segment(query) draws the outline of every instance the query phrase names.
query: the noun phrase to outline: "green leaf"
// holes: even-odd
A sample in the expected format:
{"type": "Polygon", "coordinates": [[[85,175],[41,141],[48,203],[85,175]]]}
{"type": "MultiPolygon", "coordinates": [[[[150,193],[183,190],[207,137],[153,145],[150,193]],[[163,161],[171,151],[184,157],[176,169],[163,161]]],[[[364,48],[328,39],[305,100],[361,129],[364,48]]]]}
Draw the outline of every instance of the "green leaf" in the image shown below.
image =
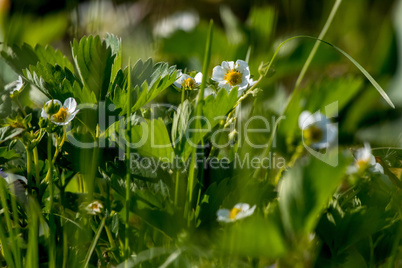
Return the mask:
{"type": "Polygon", "coordinates": [[[5,141],[15,138],[23,132],[26,130],[22,128],[14,128],[10,126],[6,126],[1,128],[0,129],[0,144],[5,141]]]}
{"type": "Polygon", "coordinates": [[[75,39],[72,45],[72,53],[77,71],[83,85],[90,91],[94,93],[98,101],[104,100],[109,87],[112,70],[112,65],[115,57],[112,53],[112,49],[108,46],[106,42],[102,42],[99,36],[91,36],[82,38],[78,43],[75,39]]]}
{"type": "Polygon", "coordinates": [[[16,45],[14,45],[1,52],[1,55],[9,65],[11,67],[12,67],[15,72],[21,75],[23,74],[22,70],[26,69],[31,65],[36,65],[39,60],[39,59],[34,50],[31,46],[25,43],[20,47],[16,45]]]}
{"type": "Polygon", "coordinates": [[[119,70],[121,70],[122,60],[121,43],[121,39],[117,37],[112,34],[107,34],[106,38],[104,39],[108,47],[112,48],[112,54],[116,56],[114,60],[112,69],[111,80],[115,80],[115,78],[119,70]]]}
{"type": "MultiPolygon", "coordinates": [[[[132,106],[131,111],[135,111],[151,101],[176,80],[176,70],[174,66],[169,67],[167,63],[160,62],[154,65],[151,58],[144,62],[138,60],[131,70],[131,84],[133,88],[131,91],[131,102],[132,106]]],[[[122,109],[120,115],[125,114],[127,110],[126,108],[128,95],[125,85],[127,78],[123,80],[117,75],[115,80],[119,78],[119,83],[112,89],[114,90],[112,95],[111,100],[116,106],[116,108],[122,109]]],[[[124,71],[125,78],[129,74],[126,68],[124,71]]]]}
{"type": "Polygon", "coordinates": [[[237,254],[241,256],[254,257],[258,258],[262,256],[273,259],[281,256],[285,253],[286,247],[280,228],[272,218],[264,219],[258,215],[253,215],[248,218],[243,219],[236,223],[225,228],[222,233],[218,238],[217,244],[220,249],[229,254],[237,254]]]}
{"type": "Polygon", "coordinates": [[[174,147],[176,143],[180,142],[182,138],[185,134],[190,116],[194,108],[188,100],[185,100],[184,102],[180,104],[177,110],[174,114],[173,119],[171,134],[171,135],[174,147]]]}
{"type": "Polygon", "coordinates": [[[21,47],[14,45],[1,52],[1,55],[6,61],[18,74],[22,75],[24,69],[28,69],[31,65],[36,66],[39,62],[44,65],[49,64],[53,66],[56,65],[60,66],[62,69],[67,68],[73,70],[73,66],[67,58],[59,51],[48,45],[44,46],[37,44],[34,49],[29,44],[24,43],[21,47]]]}
{"type": "Polygon", "coordinates": [[[52,47],[48,45],[47,44],[44,48],[41,44],[37,44],[34,49],[39,61],[43,63],[48,63],[52,65],[59,65],[62,69],[66,68],[70,70],[74,70],[74,67],[67,57],[62,54],[59,50],[56,50],[52,47]]]}
{"type": "Polygon", "coordinates": [[[321,213],[328,203],[336,189],[343,179],[347,165],[351,162],[351,159],[343,155],[337,155],[337,148],[327,153],[339,159],[337,167],[333,167],[324,163],[319,159],[312,157],[304,159],[300,159],[293,168],[286,172],[280,185],[279,196],[279,205],[284,226],[287,232],[292,235],[306,235],[313,230],[321,213]]]}
{"type": "Polygon", "coordinates": [[[21,157],[20,154],[17,153],[13,150],[8,150],[8,148],[6,147],[0,147],[0,163],[4,163],[11,160],[16,159],[20,157],[21,157]]]}
{"type": "MultiPolygon", "coordinates": [[[[144,157],[149,157],[158,159],[164,162],[172,162],[174,157],[174,153],[166,127],[162,119],[147,120],[147,119],[139,123],[137,118],[131,117],[131,136],[128,140],[130,143],[130,147],[144,157]]],[[[125,146],[123,143],[127,142],[126,122],[125,118],[111,125],[105,133],[106,137],[111,139],[120,143],[120,146],[125,146]],[[124,141],[118,140],[124,137],[124,141]]]]}

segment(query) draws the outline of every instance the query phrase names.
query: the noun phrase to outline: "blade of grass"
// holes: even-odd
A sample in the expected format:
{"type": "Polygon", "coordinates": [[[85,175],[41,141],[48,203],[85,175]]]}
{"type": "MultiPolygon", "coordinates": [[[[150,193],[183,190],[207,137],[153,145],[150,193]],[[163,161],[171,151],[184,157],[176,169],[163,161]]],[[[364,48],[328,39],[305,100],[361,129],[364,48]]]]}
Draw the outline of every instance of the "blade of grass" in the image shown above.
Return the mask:
{"type": "Polygon", "coordinates": [[[28,241],[27,250],[27,263],[29,263],[30,267],[35,268],[39,267],[38,244],[38,240],[39,218],[39,213],[41,213],[40,209],[35,202],[34,198],[29,198],[31,199],[29,203],[30,208],[29,225],[28,241]]]}
{"type": "Polygon", "coordinates": [[[106,218],[103,218],[101,222],[95,237],[94,236],[94,240],[93,240],[85,258],[84,267],[88,267],[90,259],[92,255],[98,240],[105,224],[105,222],[106,218]]]}
{"type": "Polygon", "coordinates": [[[1,248],[3,252],[6,263],[8,267],[13,268],[15,267],[14,262],[12,256],[12,252],[10,251],[6,235],[5,236],[5,231],[2,224],[0,224],[0,240],[1,248]]]}
{"type": "MultiPolygon", "coordinates": [[[[305,63],[304,64],[295,84],[295,88],[298,88],[308,68],[318,49],[320,44],[321,43],[317,40],[314,45],[314,46],[309,55],[305,63]]],[[[325,24],[318,37],[319,40],[322,40],[325,36],[329,28],[342,1],[343,0],[336,0],[332,9],[325,24]]]]}
{"type": "Polygon", "coordinates": [[[14,231],[16,239],[16,254],[15,261],[16,267],[22,267],[21,258],[21,252],[20,248],[19,241],[16,236],[20,234],[20,227],[18,214],[17,205],[15,194],[16,192],[15,189],[15,184],[12,184],[12,190],[14,193],[14,194],[10,194],[11,204],[13,217],[14,223],[14,231]]]}
{"type": "Polygon", "coordinates": [[[304,35],[298,35],[300,36],[295,36],[287,39],[280,44],[275,51],[266,69],[264,76],[267,74],[281,47],[288,42],[292,40],[303,38],[313,39],[317,41],[321,42],[333,48],[350,60],[359,70],[370,82],[376,89],[388,104],[393,108],[395,108],[394,104],[392,102],[388,96],[382,88],[370,74],[354,59],[347,53],[341,49],[334,45],[326,41],[318,39],[318,38],[312,36],[304,35]]]}
{"type": "MultiPolygon", "coordinates": [[[[197,119],[195,123],[196,129],[200,129],[200,121],[199,119],[202,115],[202,110],[204,95],[208,75],[208,70],[210,62],[211,54],[211,49],[213,29],[213,20],[211,20],[209,26],[208,34],[207,36],[204,56],[202,73],[203,75],[200,89],[198,97],[198,100],[196,112],[196,117],[197,119]]],[[[188,183],[188,202],[187,206],[188,210],[188,219],[190,219],[191,211],[192,197],[194,188],[195,166],[195,160],[197,148],[193,148],[191,156],[190,168],[189,172],[188,183]]],[[[200,143],[203,144],[203,141],[200,143]]]]}
{"type": "Polygon", "coordinates": [[[17,250],[18,252],[18,246],[16,243],[16,236],[13,228],[9,211],[9,209],[6,198],[6,188],[5,181],[1,179],[0,184],[0,196],[1,202],[3,209],[3,213],[5,217],[7,228],[10,235],[10,241],[13,255],[15,263],[16,266],[19,262],[20,263],[17,259],[18,255],[17,250]]]}

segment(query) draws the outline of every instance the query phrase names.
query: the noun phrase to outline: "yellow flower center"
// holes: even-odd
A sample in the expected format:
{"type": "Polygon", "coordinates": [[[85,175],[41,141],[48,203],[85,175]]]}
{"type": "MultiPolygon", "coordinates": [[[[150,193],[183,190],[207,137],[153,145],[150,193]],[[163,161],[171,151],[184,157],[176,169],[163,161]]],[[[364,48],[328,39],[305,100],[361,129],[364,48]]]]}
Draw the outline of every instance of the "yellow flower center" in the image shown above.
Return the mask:
{"type": "Polygon", "coordinates": [[[68,113],[68,109],[64,107],[60,108],[58,112],[55,114],[53,116],[54,121],[59,122],[64,122],[66,118],[68,113]]]}
{"type": "Polygon", "coordinates": [[[187,78],[184,82],[183,80],[182,87],[185,89],[190,89],[190,90],[194,88],[195,86],[195,82],[193,78],[187,78]]]}
{"type": "Polygon", "coordinates": [[[241,209],[237,208],[232,208],[234,209],[231,209],[229,214],[229,218],[233,220],[234,219],[235,219],[237,215],[241,212],[241,209]]]}
{"type": "Polygon", "coordinates": [[[313,125],[314,126],[312,126],[308,128],[303,131],[303,135],[306,140],[310,142],[317,142],[321,141],[322,137],[323,137],[323,133],[321,129],[313,125]]]}
{"type": "Polygon", "coordinates": [[[234,70],[232,70],[228,72],[224,75],[224,80],[226,80],[229,84],[230,86],[234,86],[240,84],[241,84],[242,80],[242,75],[239,71],[232,69],[234,70]]]}
{"type": "Polygon", "coordinates": [[[357,161],[356,164],[356,165],[360,171],[363,171],[367,169],[369,165],[369,162],[365,159],[361,159],[357,161]]]}

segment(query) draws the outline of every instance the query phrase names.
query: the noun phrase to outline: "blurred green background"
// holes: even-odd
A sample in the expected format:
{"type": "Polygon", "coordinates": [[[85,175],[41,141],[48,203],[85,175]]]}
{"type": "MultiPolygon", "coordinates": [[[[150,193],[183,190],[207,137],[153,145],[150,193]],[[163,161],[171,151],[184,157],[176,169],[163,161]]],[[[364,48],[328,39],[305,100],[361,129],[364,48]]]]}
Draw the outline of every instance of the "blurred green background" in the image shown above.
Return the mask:
{"type": "MultiPolygon", "coordinates": [[[[7,44],[50,44],[70,56],[70,41],[89,35],[112,33],[122,38],[123,64],[127,63],[129,56],[134,61],[151,57],[157,61],[164,61],[183,69],[200,71],[208,23],[211,18],[215,23],[213,41],[211,69],[224,60],[246,59],[247,51],[250,52],[249,62],[251,73],[258,77],[258,67],[262,60],[267,62],[279,43],[289,37],[302,34],[317,36],[325,23],[334,2],[325,0],[307,1],[300,0],[250,1],[199,0],[193,1],[150,0],[138,1],[96,1],[0,0],[0,40],[7,44]]],[[[360,78],[361,83],[354,92],[354,99],[340,113],[341,143],[348,144],[357,141],[369,141],[378,146],[402,146],[402,120],[401,116],[402,98],[402,70],[399,66],[402,61],[402,15],[402,1],[382,0],[343,1],[327,34],[325,40],[339,47],[348,53],[369,71],[390,96],[397,108],[391,110],[374,89],[351,63],[330,47],[322,44],[301,86],[323,88],[327,79],[349,79],[352,89],[360,78]]],[[[285,98],[293,89],[295,81],[315,41],[301,39],[287,43],[280,52],[280,57],[274,64],[274,71],[271,77],[262,82],[263,93],[255,105],[257,114],[280,114],[285,104],[285,98]]],[[[0,58],[0,87],[17,78],[0,58]]],[[[179,101],[179,94],[173,89],[169,89],[159,100],[174,103],[179,101]]],[[[36,95],[25,100],[43,104],[43,100],[36,95]]],[[[252,104],[242,105],[246,115],[252,104]]]]}
{"type": "MultiPolygon", "coordinates": [[[[0,42],[7,45],[0,48],[27,43],[33,46],[50,44],[71,58],[70,43],[84,36],[112,33],[122,39],[123,67],[131,57],[131,63],[151,57],[155,62],[164,61],[181,69],[201,71],[209,20],[214,19],[211,65],[208,74],[210,78],[213,67],[224,61],[248,60],[253,79],[259,78],[258,69],[261,62],[268,62],[277,46],[287,38],[297,35],[318,36],[326,21],[335,1],[323,0],[308,1],[298,0],[252,1],[188,0],[98,1],[0,0],[0,42]]],[[[289,160],[299,139],[297,119],[302,109],[319,109],[335,100],[339,100],[339,115],[334,121],[339,123],[339,142],[342,148],[357,147],[368,141],[373,147],[402,147],[402,0],[344,0],[341,5],[324,39],[345,51],[364,67],[386,91],[397,108],[392,109],[351,62],[329,46],[321,45],[301,84],[302,94],[295,94],[288,106],[288,95],[294,90],[296,80],[314,44],[314,39],[299,39],[289,42],[281,49],[270,73],[260,84],[262,91],[257,98],[249,97],[243,102],[238,114],[238,124],[244,126],[245,119],[255,116],[262,116],[269,119],[284,114],[292,117],[282,123],[278,130],[278,147],[272,150],[289,160]],[[287,113],[283,110],[287,107],[294,109],[287,113]]],[[[222,234],[218,248],[253,257],[267,255],[271,258],[284,253],[281,233],[310,233],[320,208],[312,206],[317,213],[309,214],[298,207],[299,200],[316,198],[312,193],[324,192],[312,204],[327,203],[327,198],[341,181],[348,159],[342,155],[339,167],[333,169],[313,159],[307,166],[299,165],[284,175],[285,187],[278,190],[281,202],[269,204],[275,198],[277,189],[270,185],[243,179],[253,177],[254,170],[208,170],[205,174],[205,196],[211,197],[211,201],[201,200],[200,219],[204,220],[198,228],[197,239],[210,236],[207,229],[216,225],[216,212],[219,207],[230,207],[239,200],[245,200],[251,204],[267,205],[265,210],[245,225],[235,225],[222,234]],[[333,185],[321,179],[322,174],[334,176],[333,185]],[[261,218],[262,214],[269,215],[268,220],[261,218]],[[244,252],[240,250],[244,244],[253,246],[243,248],[244,252]],[[231,240],[234,233],[236,242],[231,240]],[[275,193],[267,196],[266,192],[275,193]]],[[[367,224],[368,231],[353,221],[357,210],[352,210],[344,225],[337,225],[338,231],[328,231],[326,215],[321,217],[315,233],[329,245],[352,245],[358,237],[373,232],[375,224],[367,224]],[[347,233],[349,220],[356,228],[355,236],[347,233]]],[[[388,192],[378,199],[372,198],[379,187],[370,183],[370,189],[363,189],[362,206],[380,207],[382,214],[375,211],[365,214],[361,212],[359,224],[391,214],[379,200],[390,201],[388,192]]],[[[0,57],[0,118],[6,118],[11,101],[3,86],[17,79],[17,75],[0,57]]],[[[47,98],[32,86],[21,92],[20,99],[25,107],[40,109],[47,98]]],[[[181,226],[171,217],[164,219],[141,215],[166,232],[173,229],[174,236],[181,226]]],[[[180,93],[171,86],[154,100],[158,103],[180,104],[180,93]]],[[[148,190],[147,195],[157,200],[162,211],[171,205],[162,196],[148,190]]],[[[239,154],[259,155],[262,151],[246,145],[239,149],[239,154]]],[[[267,135],[251,134],[249,138],[259,145],[267,141],[267,135]]],[[[138,245],[138,252],[146,247],[152,248],[145,239],[138,245]]],[[[331,203],[328,210],[337,216],[336,204],[331,203]]],[[[110,174],[118,174],[119,168],[111,166],[110,174]]],[[[233,153],[222,148],[219,156],[233,153]]],[[[87,162],[70,158],[86,167],[87,162]]],[[[250,128],[258,128],[260,122],[255,121],[250,128]]],[[[148,233],[137,235],[147,238],[148,233]]],[[[300,241],[301,248],[308,244],[300,241]]],[[[394,229],[390,228],[385,231],[391,233],[394,229]]],[[[397,166],[400,175],[400,162],[397,166]]],[[[140,191],[135,197],[142,196],[140,191]]],[[[378,248],[387,248],[380,244],[378,248]]]]}

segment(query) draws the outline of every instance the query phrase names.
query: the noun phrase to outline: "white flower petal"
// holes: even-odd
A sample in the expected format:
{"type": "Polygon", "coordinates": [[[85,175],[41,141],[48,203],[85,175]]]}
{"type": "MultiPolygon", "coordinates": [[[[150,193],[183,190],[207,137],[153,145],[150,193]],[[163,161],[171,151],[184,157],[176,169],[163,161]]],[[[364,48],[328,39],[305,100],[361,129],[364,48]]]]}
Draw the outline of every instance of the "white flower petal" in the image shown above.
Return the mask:
{"type": "Polygon", "coordinates": [[[237,60],[236,63],[236,69],[242,73],[246,78],[247,76],[247,79],[249,79],[250,73],[248,65],[245,61],[241,60],[237,60]]]}
{"type": "Polygon", "coordinates": [[[201,84],[203,76],[201,72],[198,72],[194,78],[195,81],[197,85],[201,84]]]}
{"type": "Polygon", "coordinates": [[[217,81],[215,82],[225,81],[226,84],[226,81],[224,79],[224,75],[226,74],[226,70],[220,66],[215,66],[217,67],[214,67],[212,74],[212,80],[217,81]]]}
{"type": "Polygon", "coordinates": [[[75,111],[77,104],[74,98],[70,97],[71,98],[66,99],[63,106],[67,109],[69,113],[73,113],[75,111]]]}
{"type": "Polygon", "coordinates": [[[233,221],[233,220],[229,218],[230,212],[230,210],[226,209],[219,209],[217,212],[217,221],[224,222],[229,222],[233,221]]]}
{"type": "Polygon", "coordinates": [[[215,96],[216,94],[216,92],[211,88],[207,87],[206,89],[205,87],[204,94],[204,99],[211,95],[215,96]]]}
{"type": "Polygon", "coordinates": [[[234,68],[234,63],[233,61],[227,62],[228,61],[223,61],[221,65],[223,69],[224,67],[225,71],[228,71],[234,68]]]}
{"type": "Polygon", "coordinates": [[[6,172],[2,172],[5,180],[6,180],[8,184],[11,184],[18,180],[20,180],[24,182],[26,184],[28,183],[27,179],[24,177],[23,176],[10,173],[6,172]]]}
{"type": "Polygon", "coordinates": [[[183,75],[184,74],[181,74],[179,78],[173,83],[176,87],[181,89],[182,88],[183,78],[184,80],[183,75]]]}
{"type": "Polygon", "coordinates": [[[49,116],[44,109],[45,108],[42,108],[41,117],[45,118],[46,120],[49,116]]]}
{"type": "Polygon", "coordinates": [[[378,163],[375,163],[375,164],[372,169],[372,172],[377,173],[379,173],[384,174],[384,170],[382,166],[378,163]]]}
{"type": "Polygon", "coordinates": [[[308,111],[304,111],[300,114],[298,122],[300,128],[303,130],[313,123],[314,123],[314,120],[311,113],[308,111]]]}
{"type": "Polygon", "coordinates": [[[246,203],[239,203],[237,204],[233,207],[241,210],[243,210],[241,211],[248,210],[250,207],[250,205],[246,203]]]}

